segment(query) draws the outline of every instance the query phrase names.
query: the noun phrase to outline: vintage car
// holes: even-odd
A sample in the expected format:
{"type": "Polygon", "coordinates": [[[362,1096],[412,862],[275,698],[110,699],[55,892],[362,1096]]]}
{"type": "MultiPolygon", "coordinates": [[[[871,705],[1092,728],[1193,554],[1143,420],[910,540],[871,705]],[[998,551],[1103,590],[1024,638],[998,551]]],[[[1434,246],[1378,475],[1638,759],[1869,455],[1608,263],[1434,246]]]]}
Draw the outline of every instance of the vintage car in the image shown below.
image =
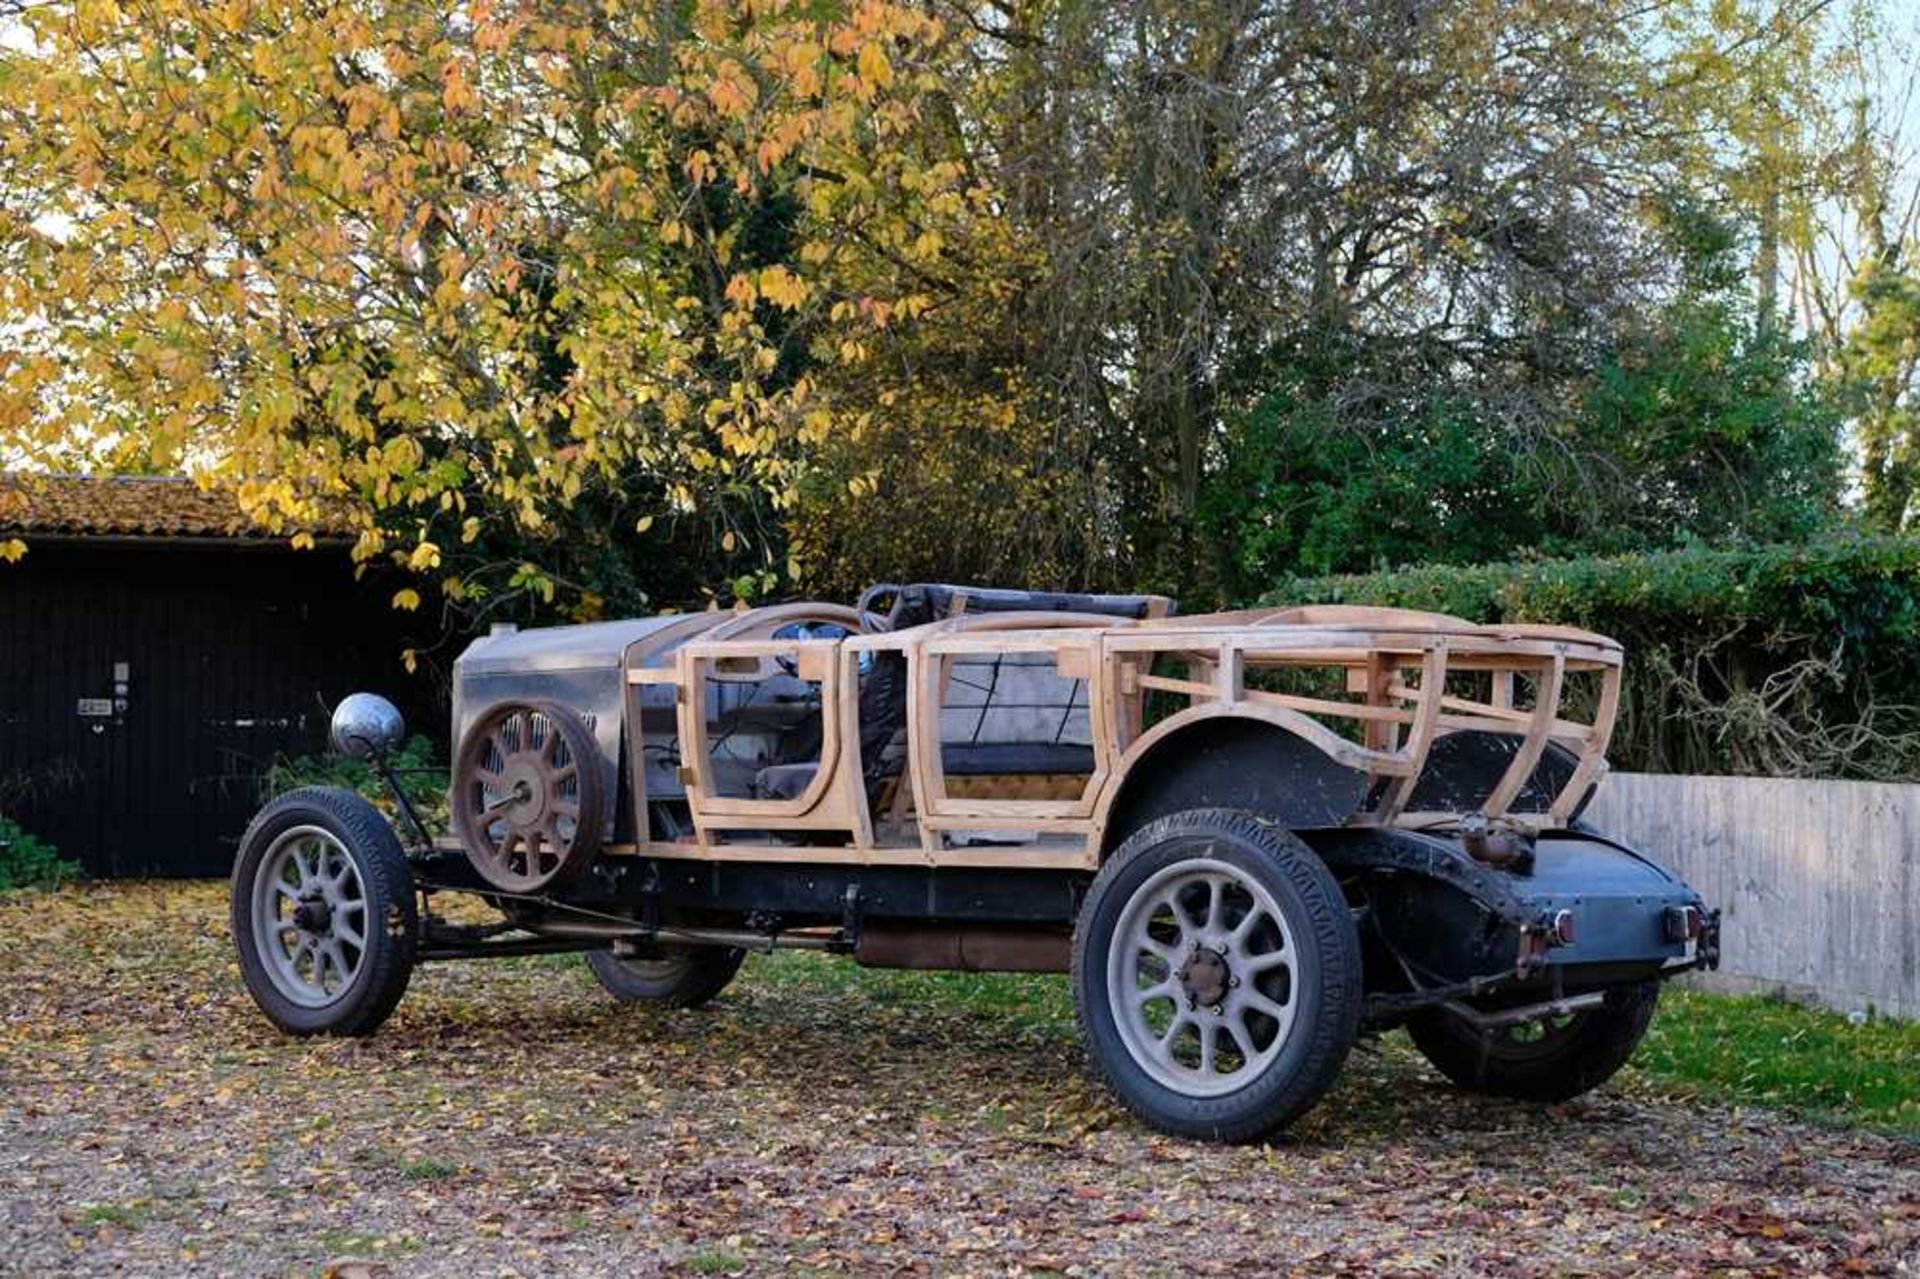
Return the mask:
{"type": "MultiPolygon", "coordinates": [[[[1441,615],[1376,608],[1308,607],[1178,617],[1165,597],[1070,595],[938,585],[882,585],[851,607],[810,602],[493,634],[472,644],[455,665],[450,833],[434,838],[394,786],[396,820],[343,789],[300,789],[269,802],[245,835],[233,877],[232,926],[247,987],[272,1021],[292,1033],[371,1033],[395,1007],[418,960],[578,951],[614,998],[690,1007],[720,993],[750,951],[806,947],[882,967],[1069,972],[1086,1055],[1124,1104],[1157,1129],[1230,1142],[1270,1135],[1324,1094],[1360,1031],[1405,1026],[1421,1051],[1458,1086],[1513,1098],[1561,1100],[1596,1086],[1625,1062],[1649,1025],[1662,979],[1718,961],[1718,915],[1654,861],[1583,825],[1620,699],[1622,650],[1607,637],[1553,625],[1479,626],[1441,615]],[[491,923],[450,923],[432,909],[441,893],[477,894],[491,923]]],[[[390,703],[357,693],[335,712],[335,746],[381,767],[404,730],[390,703]]]]}

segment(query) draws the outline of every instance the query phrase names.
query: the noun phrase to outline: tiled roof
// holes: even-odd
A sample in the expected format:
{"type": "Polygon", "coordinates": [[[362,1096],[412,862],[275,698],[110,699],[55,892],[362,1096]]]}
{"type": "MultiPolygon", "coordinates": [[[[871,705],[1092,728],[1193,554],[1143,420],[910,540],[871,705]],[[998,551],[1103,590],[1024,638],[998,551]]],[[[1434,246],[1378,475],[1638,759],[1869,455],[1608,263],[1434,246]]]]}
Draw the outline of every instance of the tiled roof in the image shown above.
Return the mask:
{"type": "Polygon", "coordinates": [[[275,540],[278,536],[248,522],[229,493],[203,490],[186,477],[117,477],[0,475],[0,532],[23,534],[205,538],[275,540]]]}

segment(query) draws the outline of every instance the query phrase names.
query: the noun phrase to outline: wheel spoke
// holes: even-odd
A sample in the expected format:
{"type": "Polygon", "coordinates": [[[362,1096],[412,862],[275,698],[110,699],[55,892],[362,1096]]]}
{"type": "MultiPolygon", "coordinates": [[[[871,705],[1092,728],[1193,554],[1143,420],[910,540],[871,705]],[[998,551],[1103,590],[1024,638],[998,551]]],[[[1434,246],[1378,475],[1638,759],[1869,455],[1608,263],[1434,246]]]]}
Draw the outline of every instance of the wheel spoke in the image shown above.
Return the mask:
{"type": "Polygon", "coordinates": [[[1143,925],[1134,931],[1132,939],[1136,950],[1156,956],[1171,967],[1177,966],[1181,953],[1177,946],[1161,942],[1151,936],[1143,925]]]}
{"type": "Polygon", "coordinates": [[[1198,1025],[1200,1044],[1200,1061],[1199,1070],[1204,1075],[1216,1074],[1216,1047],[1218,1035],[1218,1024],[1210,1022],[1198,1025]]]}
{"type": "Polygon", "coordinates": [[[1142,927],[1157,920],[1164,923],[1170,922],[1177,931],[1175,946],[1195,926],[1174,895],[1162,895],[1154,903],[1142,922],[1142,927]]]}
{"type": "Polygon", "coordinates": [[[1164,1063],[1173,1065],[1173,1046],[1185,1028],[1194,1024],[1191,1018],[1183,1014],[1175,1017],[1165,1033],[1159,1036],[1155,1045],[1155,1055],[1164,1063]]]}
{"type": "Polygon", "coordinates": [[[1289,1015],[1288,1007],[1277,1002],[1255,988],[1243,988],[1244,992],[1240,1001],[1244,1007],[1260,1012],[1279,1021],[1284,1021],[1289,1015]]]}
{"type": "Polygon", "coordinates": [[[1227,885],[1225,878],[1215,877],[1206,881],[1209,893],[1208,907],[1203,927],[1210,932],[1217,931],[1223,923],[1227,885]]]}
{"type": "Polygon", "coordinates": [[[1245,956],[1241,961],[1241,967],[1250,975],[1257,975],[1279,967],[1291,965],[1290,953],[1282,949],[1260,954],[1245,956]]]}
{"type": "Polygon", "coordinates": [[[1246,1065],[1252,1066],[1258,1056],[1252,1042],[1251,1036],[1237,1016],[1230,1016],[1223,1024],[1246,1065]]]}
{"type": "Polygon", "coordinates": [[[1248,912],[1230,934],[1228,940],[1229,947],[1236,953],[1243,952],[1245,943],[1254,931],[1259,922],[1268,916],[1265,908],[1256,902],[1249,908],[1248,912]]]}
{"type": "Polygon", "coordinates": [[[350,981],[353,972],[346,962],[344,951],[338,938],[333,938],[326,943],[325,950],[330,964],[337,975],[340,985],[344,988],[350,981]]]}
{"type": "Polygon", "coordinates": [[[1174,999],[1177,1004],[1179,992],[1179,984],[1170,977],[1149,987],[1142,988],[1135,993],[1137,1002],[1143,1004],[1162,999],[1174,999]]]}

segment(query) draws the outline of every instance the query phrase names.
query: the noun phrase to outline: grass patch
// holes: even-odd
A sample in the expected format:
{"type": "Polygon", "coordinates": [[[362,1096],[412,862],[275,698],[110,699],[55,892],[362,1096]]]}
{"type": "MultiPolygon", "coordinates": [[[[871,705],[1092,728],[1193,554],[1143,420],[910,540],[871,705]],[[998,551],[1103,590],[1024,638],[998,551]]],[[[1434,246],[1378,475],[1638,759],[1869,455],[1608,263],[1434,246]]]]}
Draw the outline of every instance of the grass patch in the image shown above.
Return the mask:
{"type": "Polygon", "coordinates": [[[1009,1031],[1074,1032],[1074,1016],[1071,996],[1064,976],[1049,975],[865,969],[847,959],[789,951],[756,957],[747,971],[752,985],[767,992],[830,997],[840,1002],[882,1010],[901,1006],[940,1013],[999,1018],[1009,1031]]]}
{"type": "Polygon", "coordinates": [[[422,1249],[421,1243],[413,1237],[380,1234],[339,1228],[328,1228],[317,1231],[315,1237],[324,1250],[335,1255],[372,1256],[403,1258],[417,1255],[422,1249]]]}
{"type": "Polygon", "coordinates": [[[439,1180],[453,1176],[458,1170],[456,1165],[436,1158],[423,1156],[406,1161],[400,1168],[401,1175],[408,1180],[439,1180]]]}
{"type": "MultiPolygon", "coordinates": [[[[1660,1012],[1633,1063],[1640,1076],[1661,1089],[1710,1102],[1778,1107],[1833,1125],[1872,1127],[1920,1137],[1920,1023],[1878,1018],[1856,1026],[1843,1016],[1767,997],[1727,997],[1669,987],[1663,993],[1660,1012]]],[[[870,970],[843,959],[793,952],[756,957],[745,972],[749,986],[771,993],[829,997],[844,1006],[882,1011],[901,1007],[1000,1020],[1009,1032],[1069,1036],[1075,1033],[1071,995],[1063,976],[870,970]]]]}
{"type": "Polygon", "coordinates": [[[108,1225],[131,1230],[139,1227],[143,1219],[141,1212],[132,1206],[105,1203],[89,1205],[84,1211],[83,1218],[86,1223],[96,1225],[108,1225]]]}
{"type": "Polygon", "coordinates": [[[1920,1024],[1877,1017],[1857,1026],[1843,1016],[1763,996],[1735,998],[1669,988],[1663,995],[1661,1010],[1633,1063],[1645,1076],[1703,1100],[1786,1108],[1824,1122],[1888,1129],[1920,1137],[1920,1024]]]}
{"type": "Polygon", "coordinates": [[[690,1255],[686,1262],[686,1267],[697,1274],[722,1274],[739,1271],[747,1266],[747,1258],[741,1253],[730,1248],[717,1247],[702,1249],[690,1255]]]}

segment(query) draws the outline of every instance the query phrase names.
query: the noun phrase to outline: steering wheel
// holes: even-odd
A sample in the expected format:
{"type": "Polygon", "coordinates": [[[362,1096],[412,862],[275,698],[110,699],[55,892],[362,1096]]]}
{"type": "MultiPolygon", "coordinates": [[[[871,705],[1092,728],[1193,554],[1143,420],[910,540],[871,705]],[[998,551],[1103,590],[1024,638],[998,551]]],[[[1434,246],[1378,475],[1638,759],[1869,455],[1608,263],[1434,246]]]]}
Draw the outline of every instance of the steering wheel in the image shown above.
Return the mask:
{"type": "Polygon", "coordinates": [[[878,583],[866,588],[855,606],[859,614],[863,632],[871,635],[892,630],[891,620],[888,614],[879,611],[877,605],[882,599],[897,598],[901,587],[891,583],[878,583]]]}

